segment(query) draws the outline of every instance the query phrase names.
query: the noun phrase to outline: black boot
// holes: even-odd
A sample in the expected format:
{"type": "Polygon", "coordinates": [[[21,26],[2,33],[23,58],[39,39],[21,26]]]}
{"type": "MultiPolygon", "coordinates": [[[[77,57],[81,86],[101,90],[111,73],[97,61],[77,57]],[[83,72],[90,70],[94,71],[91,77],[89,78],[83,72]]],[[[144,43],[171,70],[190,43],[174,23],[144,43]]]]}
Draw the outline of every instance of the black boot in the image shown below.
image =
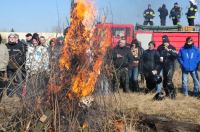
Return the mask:
{"type": "Polygon", "coordinates": [[[135,90],[133,91],[138,92],[140,91],[138,80],[137,81],[136,80],[134,84],[136,85],[134,86],[135,90]]]}

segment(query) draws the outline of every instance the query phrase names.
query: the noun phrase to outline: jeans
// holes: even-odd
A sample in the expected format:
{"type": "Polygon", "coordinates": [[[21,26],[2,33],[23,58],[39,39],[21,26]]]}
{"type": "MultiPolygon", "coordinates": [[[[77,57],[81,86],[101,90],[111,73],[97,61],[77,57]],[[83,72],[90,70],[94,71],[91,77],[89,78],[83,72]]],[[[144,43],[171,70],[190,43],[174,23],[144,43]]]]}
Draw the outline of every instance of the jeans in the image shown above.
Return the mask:
{"type": "MultiPolygon", "coordinates": [[[[161,82],[161,83],[156,85],[156,93],[160,93],[162,90],[163,82],[161,82]]],[[[163,78],[163,70],[161,70],[159,75],[163,78]]]]}
{"type": "Polygon", "coordinates": [[[130,71],[129,75],[130,79],[130,88],[132,91],[133,92],[139,92],[139,85],[138,80],[139,72],[139,68],[137,67],[133,67],[130,71]]]}
{"type": "Polygon", "coordinates": [[[194,86],[193,93],[194,91],[194,96],[198,96],[199,88],[199,80],[197,71],[188,72],[182,71],[182,86],[183,92],[185,96],[188,96],[188,73],[190,73],[190,76],[191,74],[193,80],[194,86]]]}
{"type": "Polygon", "coordinates": [[[131,76],[131,81],[138,81],[139,71],[138,67],[133,67],[131,71],[131,75],[130,78],[131,76]]]}

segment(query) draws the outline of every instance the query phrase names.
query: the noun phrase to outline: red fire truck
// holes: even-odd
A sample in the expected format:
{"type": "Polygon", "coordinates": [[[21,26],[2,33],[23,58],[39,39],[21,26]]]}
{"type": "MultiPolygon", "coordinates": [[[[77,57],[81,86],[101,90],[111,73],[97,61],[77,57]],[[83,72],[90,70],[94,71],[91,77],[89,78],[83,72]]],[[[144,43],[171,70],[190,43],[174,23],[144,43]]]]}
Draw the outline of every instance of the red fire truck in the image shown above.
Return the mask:
{"type": "Polygon", "coordinates": [[[182,46],[183,46],[187,37],[190,36],[192,37],[196,46],[199,47],[200,41],[200,32],[198,31],[187,31],[183,30],[183,28],[171,26],[167,27],[161,27],[157,26],[153,27],[150,27],[150,29],[141,29],[137,28],[137,27],[141,27],[141,24],[140,26],[136,25],[136,28],[137,30],[134,30],[134,25],[130,24],[114,24],[108,23],[110,24],[99,24],[98,23],[97,28],[104,28],[109,29],[112,40],[111,45],[113,47],[115,47],[120,38],[121,35],[124,35],[126,37],[127,43],[131,43],[133,37],[138,39],[141,43],[143,48],[146,49],[148,48],[148,42],[152,41],[151,40],[155,41],[157,48],[162,42],[162,37],[163,35],[167,35],[169,37],[170,43],[174,45],[178,51],[182,46]]]}
{"type": "Polygon", "coordinates": [[[127,41],[128,44],[129,42],[129,45],[132,41],[134,30],[134,26],[131,24],[113,24],[110,23],[106,24],[97,24],[97,29],[101,29],[105,28],[109,30],[107,31],[110,31],[108,35],[111,35],[112,41],[111,39],[112,43],[111,41],[111,47],[115,47],[117,44],[117,43],[122,35],[125,36],[125,37],[127,41]]]}

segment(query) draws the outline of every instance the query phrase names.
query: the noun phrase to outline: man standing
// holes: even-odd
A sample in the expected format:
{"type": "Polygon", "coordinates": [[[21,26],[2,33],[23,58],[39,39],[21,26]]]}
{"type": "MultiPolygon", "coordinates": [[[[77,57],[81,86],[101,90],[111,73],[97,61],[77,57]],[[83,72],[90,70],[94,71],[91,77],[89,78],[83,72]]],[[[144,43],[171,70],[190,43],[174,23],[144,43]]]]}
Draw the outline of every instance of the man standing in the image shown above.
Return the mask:
{"type": "Polygon", "coordinates": [[[152,8],[151,10],[151,5],[149,3],[148,7],[149,8],[145,10],[143,15],[144,15],[145,20],[144,21],[143,25],[148,25],[148,23],[151,25],[153,25],[153,21],[152,20],[155,16],[155,12],[154,12],[152,8]]]}
{"type": "Polygon", "coordinates": [[[190,0],[190,7],[188,8],[188,12],[186,13],[188,21],[189,26],[194,26],[195,15],[198,10],[196,5],[190,0]]]}
{"type": "Polygon", "coordinates": [[[32,41],[32,34],[31,33],[27,33],[26,36],[26,44],[27,46],[31,45],[32,41]]]}
{"type": "Polygon", "coordinates": [[[21,94],[21,90],[20,92],[19,89],[14,89],[22,86],[16,86],[19,85],[21,83],[22,79],[21,73],[22,65],[24,65],[25,60],[25,56],[24,45],[20,43],[17,44],[16,42],[17,42],[15,34],[10,34],[8,37],[8,43],[6,45],[8,49],[9,53],[9,63],[7,68],[7,72],[10,83],[8,86],[7,94],[8,96],[12,96],[16,90],[19,91],[18,94],[21,94]]]}
{"type": "Polygon", "coordinates": [[[167,35],[164,35],[162,38],[163,43],[157,48],[159,49],[157,49],[160,55],[160,61],[162,66],[163,76],[163,87],[166,93],[166,96],[168,96],[172,99],[175,99],[176,94],[173,82],[172,81],[173,76],[174,72],[175,65],[175,61],[177,57],[177,55],[175,47],[170,44],[169,39],[167,35]]]}
{"type": "Polygon", "coordinates": [[[114,81],[118,81],[115,84],[117,83],[117,88],[119,87],[118,83],[119,85],[120,81],[123,87],[123,91],[126,92],[130,92],[129,85],[129,78],[128,69],[133,61],[133,56],[131,52],[130,48],[126,47],[126,42],[125,37],[121,37],[121,38],[118,44],[113,50],[113,58],[115,69],[116,67],[117,80],[114,81]]]}
{"type": "Polygon", "coordinates": [[[178,3],[174,3],[174,7],[172,8],[170,12],[170,16],[168,17],[172,18],[173,24],[174,25],[180,25],[181,11],[181,9],[178,5],[178,3]]]}
{"type": "Polygon", "coordinates": [[[159,8],[158,11],[160,14],[160,21],[161,19],[160,23],[161,21],[161,26],[165,26],[166,24],[166,18],[168,15],[168,11],[165,4],[163,4],[162,7],[159,8]]]}
{"type": "Polygon", "coordinates": [[[199,88],[199,82],[197,70],[199,61],[200,61],[200,52],[198,48],[194,46],[194,43],[191,37],[187,37],[185,45],[180,49],[178,56],[178,60],[181,65],[182,71],[182,84],[183,92],[185,96],[188,96],[188,75],[189,73],[192,77],[194,84],[194,96],[198,96],[199,88]]]}
{"type": "Polygon", "coordinates": [[[0,102],[3,95],[3,89],[4,89],[6,85],[5,86],[6,71],[9,59],[9,55],[7,47],[5,46],[6,45],[1,43],[2,42],[2,38],[0,34],[0,100],[0,102]]]}
{"type": "Polygon", "coordinates": [[[153,80],[153,79],[155,75],[159,75],[160,69],[160,58],[159,53],[155,48],[155,44],[152,40],[148,45],[149,47],[148,49],[144,51],[143,55],[141,57],[141,65],[142,63],[141,69],[142,75],[144,75],[146,82],[146,86],[148,91],[152,91],[152,90],[156,89],[157,94],[158,93],[161,92],[161,87],[158,83],[153,80]]]}

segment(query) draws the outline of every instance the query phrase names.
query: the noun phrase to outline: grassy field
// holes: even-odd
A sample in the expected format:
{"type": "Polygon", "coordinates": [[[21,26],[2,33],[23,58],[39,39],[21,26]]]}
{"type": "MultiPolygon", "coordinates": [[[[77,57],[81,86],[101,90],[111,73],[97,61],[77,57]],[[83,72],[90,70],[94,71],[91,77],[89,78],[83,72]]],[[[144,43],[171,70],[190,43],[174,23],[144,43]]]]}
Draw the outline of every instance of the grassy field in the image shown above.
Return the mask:
{"type": "MultiPolygon", "coordinates": [[[[141,113],[149,115],[153,115],[165,117],[178,121],[188,122],[200,124],[200,99],[192,96],[186,97],[181,93],[181,71],[177,70],[174,75],[174,76],[173,80],[176,88],[177,93],[177,97],[176,100],[172,100],[167,98],[165,100],[159,101],[153,101],[153,99],[154,93],[148,94],[142,93],[124,93],[121,91],[113,94],[113,93],[108,94],[103,96],[97,96],[95,97],[96,101],[99,105],[104,107],[108,111],[109,111],[112,117],[115,113],[113,112],[113,115],[111,111],[118,111],[127,113],[131,115],[132,115],[134,122],[137,122],[138,118],[136,113],[141,113]]],[[[6,96],[4,96],[0,104],[0,131],[1,129],[1,124],[7,120],[11,120],[9,118],[17,111],[21,108],[22,104],[17,96],[10,98],[6,96]]],[[[193,89],[193,83],[191,77],[189,77],[189,85],[191,92],[193,89]]],[[[141,87],[145,87],[145,85],[141,85],[141,87]]],[[[132,128],[131,131],[133,130],[132,128]]]]}
{"type": "MultiPolygon", "coordinates": [[[[176,100],[172,100],[168,98],[162,101],[153,101],[153,98],[155,94],[151,93],[152,94],[138,93],[132,93],[128,94],[121,92],[110,95],[108,95],[104,96],[105,102],[104,104],[108,104],[106,105],[111,106],[115,109],[122,110],[129,109],[133,109],[137,110],[137,112],[151,115],[155,115],[167,117],[175,120],[196,123],[200,124],[200,99],[196,97],[191,96],[187,97],[182,94],[181,91],[181,73],[180,69],[175,72],[174,76],[173,81],[175,85],[177,93],[177,96],[176,100]]],[[[191,77],[189,77],[189,85],[191,93],[192,93],[193,89],[193,83],[191,77]]],[[[141,85],[142,88],[145,85],[141,85]]]]}

